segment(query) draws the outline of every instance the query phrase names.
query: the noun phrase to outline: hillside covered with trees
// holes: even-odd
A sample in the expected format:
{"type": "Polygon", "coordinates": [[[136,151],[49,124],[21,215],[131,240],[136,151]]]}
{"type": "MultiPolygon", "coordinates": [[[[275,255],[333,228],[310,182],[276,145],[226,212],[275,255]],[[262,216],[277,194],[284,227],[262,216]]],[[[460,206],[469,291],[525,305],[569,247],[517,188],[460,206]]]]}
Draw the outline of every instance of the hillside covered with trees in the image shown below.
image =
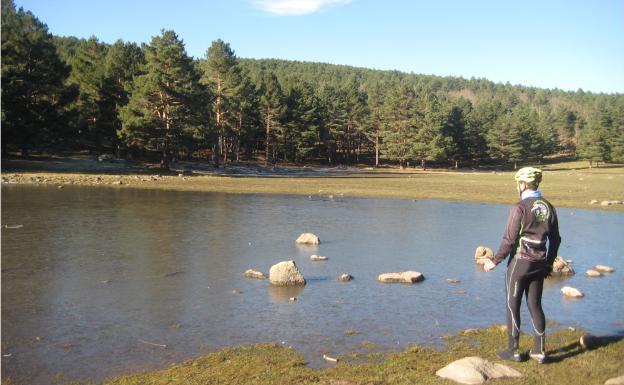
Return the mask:
{"type": "Polygon", "coordinates": [[[32,151],[87,150],[95,154],[118,153],[126,157],[158,156],[166,169],[173,159],[206,159],[217,165],[243,160],[329,164],[408,165],[433,163],[444,166],[499,164],[511,166],[524,162],[538,162],[551,154],[564,154],[591,161],[624,162],[624,95],[543,89],[496,83],[483,79],[433,76],[319,63],[239,58],[227,42],[218,39],[208,44],[205,57],[197,60],[187,55],[183,41],[174,31],[164,30],[147,44],[119,41],[106,45],[94,37],[87,39],[52,36],[44,23],[28,11],[16,8],[12,0],[2,0],[2,155],[16,150],[25,156],[32,151]]]}

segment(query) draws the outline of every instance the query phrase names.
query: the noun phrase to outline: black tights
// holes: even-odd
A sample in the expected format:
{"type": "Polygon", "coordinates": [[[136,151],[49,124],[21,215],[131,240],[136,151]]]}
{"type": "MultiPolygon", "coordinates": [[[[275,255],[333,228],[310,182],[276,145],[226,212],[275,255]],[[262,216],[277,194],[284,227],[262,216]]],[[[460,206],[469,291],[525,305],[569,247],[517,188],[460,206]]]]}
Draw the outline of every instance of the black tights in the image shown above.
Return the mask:
{"type": "Polygon", "coordinates": [[[532,319],[534,335],[534,351],[539,352],[545,352],[545,318],[541,303],[542,292],[545,273],[544,265],[526,260],[513,258],[508,267],[506,275],[506,300],[507,328],[509,347],[511,349],[518,349],[519,345],[520,325],[520,310],[523,292],[525,294],[527,303],[532,319]]]}

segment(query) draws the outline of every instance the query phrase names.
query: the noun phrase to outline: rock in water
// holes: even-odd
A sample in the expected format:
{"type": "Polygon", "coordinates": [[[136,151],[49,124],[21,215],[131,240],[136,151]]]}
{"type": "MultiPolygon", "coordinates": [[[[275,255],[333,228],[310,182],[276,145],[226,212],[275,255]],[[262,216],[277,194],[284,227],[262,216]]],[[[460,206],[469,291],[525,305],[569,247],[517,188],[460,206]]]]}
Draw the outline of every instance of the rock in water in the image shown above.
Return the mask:
{"type": "Polygon", "coordinates": [[[600,272],[605,272],[610,273],[615,271],[616,270],[612,267],[604,265],[596,265],[594,268],[594,270],[596,270],[600,272]]]}
{"type": "Polygon", "coordinates": [[[291,261],[284,261],[274,265],[270,268],[269,277],[270,283],[274,285],[281,286],[302,286],[306,284],[306,280],[302,274],[299,270],[294,261],[290,260],[291,261]]]}
{"type": "Polygon", "coordinates": [[[316,245],[320,244],[320,240],[319,237],[314,234],[310,233],[303,233],[297,238],[296,243],[301,244],[316,245]]]}
{"type": "Polygon", "coordinates": [[[378,275],[378,281],[385,283],[405,283],[412,284],[424,280],[424,277],[422,273],[413,271],[405,271],[407,272],[385,273],[378,275]]]}
{"type": "Polygon", "coordinates": [[[353,276],[349,275],[351,274],[343,273],[338,278],[339,281],[346,282],[353,280],[353,276]]]}
{"type": "Polygon", "coordinates": [[[481,384],[492,378],[503,378],[508,377],[517,378],[522,377],[522,374],[514,369],[501,364],[493,363],[479,357],[466,357],[459,360],[455,361],[436,372],[437,376],[464,384],[481,384]]]}
{"type": "Polygon", "coordinates": [[[561,289],[562,294],[567,297],[576,298],[580,298],[584,296],[582,292],[575,288],[568,286],[566,286],[561,289]]]}
{"type": "Polygon", "coordinates": [[[324,261],[329,259],[325,256],[317,255],[311,255],[310,258],[313,261],[324,261]]]}
{"type": "Polygon", "coordinates": [[[602,275],[599,271],[591,269],[590,269],[586,271],[585,275],[589,277],[601,277],[602,275]]]}
{"type": "Polygon", "coordinates": [[[565,259],[560,256],[557,256],[554,261],[553,266],[552,274],[555,275],[563,276],[574,275],[575,273],[574,269],[571,266],[565,259]]]}
{"type": "Polygon", "coordinates": [[[494,256],[493,250],[487,247],[483,246],[478,246],[475,252],[475,257],[474,255],[475,261],[476,263],[481,265],[485,264],[487,260],[491,260],[494,256]]]}
{"type": "Polygon", "coordinates": [[[264,279],[266,278],[264,274],[262,272],[251,270],[253,269],[249,269],[244,272],[244,276],[247,278],[258,279],[264,279]]]}

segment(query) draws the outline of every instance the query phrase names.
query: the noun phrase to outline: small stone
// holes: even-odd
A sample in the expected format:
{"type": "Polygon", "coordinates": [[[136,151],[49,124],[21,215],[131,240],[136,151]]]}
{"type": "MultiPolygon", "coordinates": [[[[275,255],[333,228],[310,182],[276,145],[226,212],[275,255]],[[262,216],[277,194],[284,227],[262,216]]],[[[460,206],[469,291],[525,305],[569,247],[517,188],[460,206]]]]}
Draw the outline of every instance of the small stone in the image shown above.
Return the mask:
{"type": "Polygon", "coordinates": [[[343,273],[338,278],[339,281],[346,282],[353,280],[353,276],[349,275],[351,274],[343,273]]]}
{"type": "Polygon", "coordinates": [[[319,237],[314,234],[310,233],[303,233],[297,238],[296,243],[301,244],[307,244],[316,245],[320,244],[320,240],[319,237]]]}
{"type": "Polygon", "coordinates": [[[492,249],[484,246],[478,246],[475,252],[474,258],[476,263],[481,265],[485,264],[487,260],[491,260],[494,256],[494,253],[492,249]]]}
{"type": "Polygon", "coordinates": [[[591,269],[590,269],[586,271],[585,275],[589,277],[601,277],[602,275],[599,271],[591,269]]]}
{"type": "Polygon", "coordinates": [[[292,302],[297,301],[297,297],[290,297],[289,300],[290,301],[292,302]]]}
{"type": "Polygon", "coordinates": [[[575,298],[580,298],[584,296],[584,294],[579,290],[575,288],[568,286],[566,286],[561,289],[562,294],[566,297],[575,298]]]}
{"type": "Polygon", "coordinates": [[[405,271],[407,272],[387,273],[383,273],[378,276],[378,281],[385,283],[405,283],[412,284],[424,280],[424,277],[422,273],[414,271],[405,271]]]}
{"type": "Polygon", "coordinates": [[[575,272],[571,265],[562,257],[561,256],[557,256],[554,261],[553,265],[552,274],[555,275],[564,276],[573,275],[576,273],[575,272]]]}
{"type": "Polygon", "coordinates": [[[462,282],[458,279],[454,278],[448,278],[447,277],[446,282],[452,284],[456,284],[462,282]]]}
{"type": "Polygon", "coordinates": [[[598,202],[600,201],[593,199],[595,200],[592,200],[588,203],[592,205],[600,203],[598,202]]]}
{"type": "Polygon", "coordinates": [[[325,256],[317,255],[311,255],[310,258],[313,261],[324,261],[329,259],[325,256]]]}
{"type": "Polygon", "coordinates": [[[244,277],[254,279],[264,279],[267,277],[261,272],[250,269],[249,269],[244,272],[244,277]]]}
{"type": "Polygon", "coordinates": [[[616,270],[612,267],[604,265],[596,265],[594,268],[594,270],[596,270],[600,272],[603,272],[610,273],[615,271],[616,270]]]}

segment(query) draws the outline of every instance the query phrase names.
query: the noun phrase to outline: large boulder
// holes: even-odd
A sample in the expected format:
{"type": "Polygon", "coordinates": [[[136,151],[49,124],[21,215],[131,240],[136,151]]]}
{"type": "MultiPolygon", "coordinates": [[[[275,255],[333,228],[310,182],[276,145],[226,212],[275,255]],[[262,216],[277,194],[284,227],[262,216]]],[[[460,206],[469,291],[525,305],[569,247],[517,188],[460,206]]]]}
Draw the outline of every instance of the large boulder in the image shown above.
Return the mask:
{"type": "Polygon", "coordinates": [[[296,265],[294,261],[290,260],[281,262],[274,265],[270,268],[269,277],[270,283],[274,285],[281,286],[302,286],[306,284],[306,280],[296,265]]]}
{"type": "Polygon", "coordinates": [[[424,280],[424,277],[422,273],[414,271],[407,271],[405,272],[385,273],[378,275],[378,281],[385,283],[403,283],[412,284],[424,280]]]}
{"type": "Polygon", "coordinates": [[[479,357],[466,357],[459,360],[455,361],[436,372],[437,376],[464,384],[481,384],[489,379],[496,378],[504,378],[508,377],[515,378],[522,377],[522,374],[516,370],[501,364],[493,363],[479,357]]]}
{"type": "Polygon", "coordinates": [[[474,255],[475,261],[476,263],[481,265],[485,264],[487,260],[489,260],[493,259],[494,255],[494,253],[492,249],[484,246],[478,246],[475,252],[475,257],[474,255]]]}
{"type": "Polygon", "coordinates": [[[554,261],[553,266],[552,275],[561,276],[566,276],[573,275],[576,273],[575,272],[570,263],[568,263],[565,259],[560,256],[557,256],[554,261]]]}
{"type": "Polygon", "coordinates": [[[301,244],[315,245],[319,245],[320,241],[319,237],[312,233],[303,233],[297,238],[296,243],[301,244]]]}

